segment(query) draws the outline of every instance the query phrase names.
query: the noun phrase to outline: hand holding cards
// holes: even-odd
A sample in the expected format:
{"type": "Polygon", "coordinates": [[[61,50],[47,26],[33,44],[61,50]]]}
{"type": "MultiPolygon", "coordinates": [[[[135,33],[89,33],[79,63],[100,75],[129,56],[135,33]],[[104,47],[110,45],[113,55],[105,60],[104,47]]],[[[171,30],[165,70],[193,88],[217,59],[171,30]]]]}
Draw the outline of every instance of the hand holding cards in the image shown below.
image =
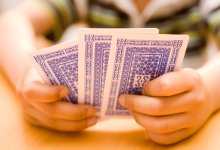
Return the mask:
{"type": "Polygon", "coordinates": [[[78,39],[60,44],[55,46],[44,49],[31,54],[31,58],[36,66],[45,82],[47,82],[53,85],[64,85],[69,88],[70,93],[65,100],[77,104],[77,103],[93,105],[97,110],[97,115],[103,118],[107,117],[130,116],[130,112],[118,103],[118,99],[119,95],[127,93],[130,94],[141,94],[142,88],[148,82],[168,72],[174,71],[180,68],[188,42],[188,36],[184,35],[164,35],[158,34],[158,29],[81,29],[78,39]]]}

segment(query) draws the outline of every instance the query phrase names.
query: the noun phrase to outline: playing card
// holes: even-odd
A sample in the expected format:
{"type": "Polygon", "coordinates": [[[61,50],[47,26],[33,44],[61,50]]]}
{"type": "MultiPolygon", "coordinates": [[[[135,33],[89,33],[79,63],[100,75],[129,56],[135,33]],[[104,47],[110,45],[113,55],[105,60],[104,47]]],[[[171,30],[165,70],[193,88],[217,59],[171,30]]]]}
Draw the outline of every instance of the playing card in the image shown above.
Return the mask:
{"type": "Polygon", "coordinates": [[[148,34],[158,34],[160,30],[153,28],[142,29],[138,28],[132,29],[84,29],[80,31],[79,40],[79,50],[80,48],[79,55],[79,75],[80,73],[79,80],[79,102],[86,104],[90,104],[96,107],[97,111],[99,111],[101,106],[101,101],[103,94],[105,82],[107,68],[108,64],[110,48],[111,46],[112,34],[114,33],[121,34],[119,33],[148,34]]]}
{"type": "Polygon", "coordinates": [[[146,83],[166,73],[179,69],[181,65],[185,52],[189,38],[188,36],[184,35],[161,35],[157,34],[153,35],[141,34],[126,34],[122,33],[113,35],[112,44],[109,56],[112,59],[109,59],[106,79],[103,97],[103,101],[101,113],[101,117],[129,116],[130,112],[125,108],[118,103],[118,99],[119,95],[127,93],[132,94],[141,94],[142,88],[146,83]]]}
{"type": "Polygon", "coordinates": [[[69,101],[73,103],[78,103],[78,43],[77,39],[72,41],[66,42],[50,47],[35,52],[31,54],[30,53],[30,57],[44,81],[53,85],[63,85],[69,88],[70,93],[65,100],[69,101]]]}

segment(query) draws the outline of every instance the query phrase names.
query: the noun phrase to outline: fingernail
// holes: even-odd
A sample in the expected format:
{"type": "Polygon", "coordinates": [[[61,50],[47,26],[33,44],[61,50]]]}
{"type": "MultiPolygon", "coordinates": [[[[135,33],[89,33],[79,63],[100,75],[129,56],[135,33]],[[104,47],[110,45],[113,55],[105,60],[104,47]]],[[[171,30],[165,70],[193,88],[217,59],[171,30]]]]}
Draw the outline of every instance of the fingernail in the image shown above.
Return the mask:
{"type": "Polygon", "coordinates": [[[89,117],[94,116],[96,112],[95,108],[88,108],[87,113],[87,117],[89,117]]]}
{"type": "Polygon", "coordinates": [[[125,104],[125,97],[126,96],[122,95],[118,98],[120,99],[118,100],[120,104],[124,106],[125,104]]]}
{"type": "Polygon", "coordinates": [[[96,118],[92,118],[87,121],[87,126],[91,126],[96,124],[97,120],[96,118]]]}
{"type": "Polygon", "coordinates": [[[63,88],[60,93],[60,98],[66,97],[67,96],[69,92],[67,88],[63,88]]]}

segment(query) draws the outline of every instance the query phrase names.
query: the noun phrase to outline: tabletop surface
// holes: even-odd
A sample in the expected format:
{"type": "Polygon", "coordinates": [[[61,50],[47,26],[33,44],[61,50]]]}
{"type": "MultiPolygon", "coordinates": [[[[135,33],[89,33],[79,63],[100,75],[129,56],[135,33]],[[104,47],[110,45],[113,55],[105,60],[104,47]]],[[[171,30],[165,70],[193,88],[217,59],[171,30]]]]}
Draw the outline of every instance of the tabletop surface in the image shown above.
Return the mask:
{"type": "Polygon", "coordinates": [[[214,114],[210,120],[204,126],[201,130],[191,137],[179,143],[173,145],[165,146],[159,145],[152,142],[145,134],[143,129],[131,119],[113,119],[105,121],[100,122],[96,125],[84,131],[75,133],[62,133],[48,130],[36,127],[29,124],[23,119],[21,111],[19,104],[19,100],[16,96],[12,88],[8,82],[5,78],[5,76],[0,73],[0,143],[0,150],[74,150],[72,149],[81,150],[94,150],[106,150],[110,149],[119,150],[123,149],[124,150],[160,150],[164,149],[187,150],[215,150],[220,149],[220,112],[214,114]]]}

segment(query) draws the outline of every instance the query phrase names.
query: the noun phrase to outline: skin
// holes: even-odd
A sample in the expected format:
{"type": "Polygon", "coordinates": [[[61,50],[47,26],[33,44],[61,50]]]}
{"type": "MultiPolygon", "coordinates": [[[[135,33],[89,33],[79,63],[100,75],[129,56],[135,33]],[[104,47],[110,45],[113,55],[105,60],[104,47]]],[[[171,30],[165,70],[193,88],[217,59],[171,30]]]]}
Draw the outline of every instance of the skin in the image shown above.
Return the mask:
{"type": "Polygon", "coordinates": [[[219,57],[218,55],[218,59],[210,63],[197,71],[192,69],[182,69],[178,71],[165,74],[156,79],[151,81],[144,86],[142,96],[125,94],[120,96],[119,100],[120,104],[124,106],[129,109],[132,113],[137,123],[147,130],[145,131],[151,139],[156,142],[162,144],[170,144],[178,142],[188,137],[197,131],[207,120],[211,115],[213,113],[219,109],[220,105],[218,87],[220,80],[216,78],[220,73],[215,67],[220,67],[219,57]]]}
{"type": "MultiPolygon", "coordinates": [[[[52,43],[42,38],[42,35],[48,32],[54,25],[53,16],[43,7],[29,1],[22,5],[7,12],[0,16],[0,64],[1,68],[8,78],[20,98],[21,106],[23,110],[25,118],[32,124],[51,129],[61,131],[76,131],[84,129],[93,125],[96,123],[95,110],[92,106],[84,105],[76,105],[60,101],[64,97],[68,94],[68,89],[63,86],[52,86],[44,83],[37,72],[36,72],[28,61],[27,55],[38,48],[49,46],[52,43]]],[[[137,123],[141,125],[152,140],[161,144],[169,144],[178,142],[195,133],[220,106],[219,101],[220,95],[218,88],[220,84],[220,70],[215,68],[220,68],[220,56],[216,56],[218,57],[198,70],[188,69],[184,69],[163,75],[156,79],[148,83],[143,87],[143,96],[131,95],[121,95],[119,99],[120,104],[128,108],[132,113],[137,123]]]]}
{"type": "Polygon", "coordinates": [[[49,42],[42,38],[42,35],[48,32],[52,28],[54,23],[51,14],[43,7],[38,4],[27,1],[26,3],[3,14],[0,18],[0,64],[2,69],[14,87],[18,96],[20,97],[21,107],[23,107],[24,117],[32,124],[51,129],[61,131],[76,131],[84,129],[93,125],[96,123],[95,110],[92,106],[80,105],[75,105],[60,101],[64,97],[68,94],[68,89],[63,86],[52,86],[44,83],[37,72],[33,68],[29,62],[28,54],[39,48],[39,42],[41,47],[49,46],[49,42]]]}

